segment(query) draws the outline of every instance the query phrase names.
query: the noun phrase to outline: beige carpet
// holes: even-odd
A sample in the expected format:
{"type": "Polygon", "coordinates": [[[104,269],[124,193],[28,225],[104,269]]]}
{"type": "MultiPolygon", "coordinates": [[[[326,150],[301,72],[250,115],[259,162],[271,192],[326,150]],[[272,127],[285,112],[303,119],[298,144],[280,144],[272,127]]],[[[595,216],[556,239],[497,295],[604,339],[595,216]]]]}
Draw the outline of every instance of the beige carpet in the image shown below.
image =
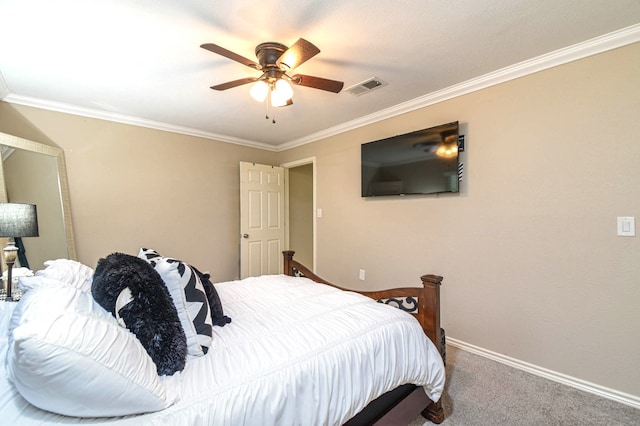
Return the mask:
{"type": "MultiPolygon", "coordinates": [[[[640,425],[640,409],[635,408],[590,394],[522,371],[447,345],[447,381],[443,398],[443,406],[445,413],[445,420],[442,424],[446,426],[457,425],[563,425],[604,425],[608,426],[621,425],[629,426],[640,425]]],[[[410,426],[432,425],[433,424],[420,417],[411,422],[410,426]]]]}

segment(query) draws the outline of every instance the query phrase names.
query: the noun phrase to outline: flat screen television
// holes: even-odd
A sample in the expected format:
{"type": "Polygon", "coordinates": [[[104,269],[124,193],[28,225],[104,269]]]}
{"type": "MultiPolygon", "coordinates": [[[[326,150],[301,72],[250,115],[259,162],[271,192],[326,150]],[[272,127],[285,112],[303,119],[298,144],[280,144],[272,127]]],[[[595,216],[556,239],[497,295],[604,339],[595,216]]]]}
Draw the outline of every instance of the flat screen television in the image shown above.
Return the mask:
{"type": "Polygon", "coordinates": [[[444,193],[449,192],[454,193],[459,191],[458,168],[458,138],[459,128],[458,121],[366,143],[361,145],[361,197],[444,193]]]}

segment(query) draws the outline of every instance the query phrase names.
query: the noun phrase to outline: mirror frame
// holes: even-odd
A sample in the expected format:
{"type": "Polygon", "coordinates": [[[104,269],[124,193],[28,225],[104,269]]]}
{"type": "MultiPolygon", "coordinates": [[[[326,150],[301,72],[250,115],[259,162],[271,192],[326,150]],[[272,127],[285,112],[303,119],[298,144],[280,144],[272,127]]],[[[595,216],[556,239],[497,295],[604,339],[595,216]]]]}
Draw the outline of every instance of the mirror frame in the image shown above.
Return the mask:
{"type": "MultiPolygon", "coordinates": [[[[51,156],[56,158],[58,175],[58,185],[63,217],[68,255],[68,259],[77,260],[77,258],[71,213],[69,192],[64,151],[60,148],[48,145],[0,132],[0,145],[51,156]]],[[[5,185],[4,175],[0,173],[0,183],[3,192],[5,185]]]]}

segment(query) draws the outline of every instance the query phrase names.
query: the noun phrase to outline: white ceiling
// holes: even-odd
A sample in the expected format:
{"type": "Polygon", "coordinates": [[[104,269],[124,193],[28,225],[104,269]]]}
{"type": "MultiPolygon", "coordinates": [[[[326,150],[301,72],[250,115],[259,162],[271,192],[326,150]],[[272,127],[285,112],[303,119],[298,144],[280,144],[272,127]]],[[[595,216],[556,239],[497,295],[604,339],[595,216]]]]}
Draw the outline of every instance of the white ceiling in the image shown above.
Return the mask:
{"type": "Polygon", "coordinates": [[[0,0],[0,95],[5,101],[179,132],[270,149],[282,149],[395,115],[445,98],[595,52],[640,40],[640,0],[631,0],[301,0],[89,0],[0,0]],[[344,81],[346,88],[376,76],[389,84],[359,97],[345,91],[336,94],[294,85],[294,105],[276,110],[276,125],[265,119],[265,107],[249,97],[250,84],[221,92],[208,89],[211,85],[246,77],[258,76],[260,72],[198,47],[204,43],[215,43],[255,61],[255,45],[272,40],[289,46],[302,36],[319,47],[321,52],[295,70],[299,73],[344,81]]]}

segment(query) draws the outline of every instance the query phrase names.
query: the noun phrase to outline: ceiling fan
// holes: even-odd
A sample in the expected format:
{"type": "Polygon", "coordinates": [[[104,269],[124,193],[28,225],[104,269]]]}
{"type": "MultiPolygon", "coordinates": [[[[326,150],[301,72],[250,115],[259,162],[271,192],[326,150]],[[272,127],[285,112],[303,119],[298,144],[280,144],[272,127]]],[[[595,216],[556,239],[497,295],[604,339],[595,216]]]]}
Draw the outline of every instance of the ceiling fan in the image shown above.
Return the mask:
{"type": "Polygon", "coordinates": [[[321,52],[313,43],[301,38],[290,47],[276,42],[267,42],[259,44],[254,50],[258,61],[256,62],[213,43],[204,43],[201,47],[214,53],[221,55],[244,65],[262,72],[261,76],[243,78],[211,86],[211,89],[221,91],[251,83],[255,83],[250,92],[253,98],[263,103],[266,98],[271,106],[286,106],[292,104],[293,90],[289,83],[300,86],[304,86],[331,92],[338,93],[342,90],[344,83],[339,81],[301,74],[288,75],[287,73],[321,52]]]}

